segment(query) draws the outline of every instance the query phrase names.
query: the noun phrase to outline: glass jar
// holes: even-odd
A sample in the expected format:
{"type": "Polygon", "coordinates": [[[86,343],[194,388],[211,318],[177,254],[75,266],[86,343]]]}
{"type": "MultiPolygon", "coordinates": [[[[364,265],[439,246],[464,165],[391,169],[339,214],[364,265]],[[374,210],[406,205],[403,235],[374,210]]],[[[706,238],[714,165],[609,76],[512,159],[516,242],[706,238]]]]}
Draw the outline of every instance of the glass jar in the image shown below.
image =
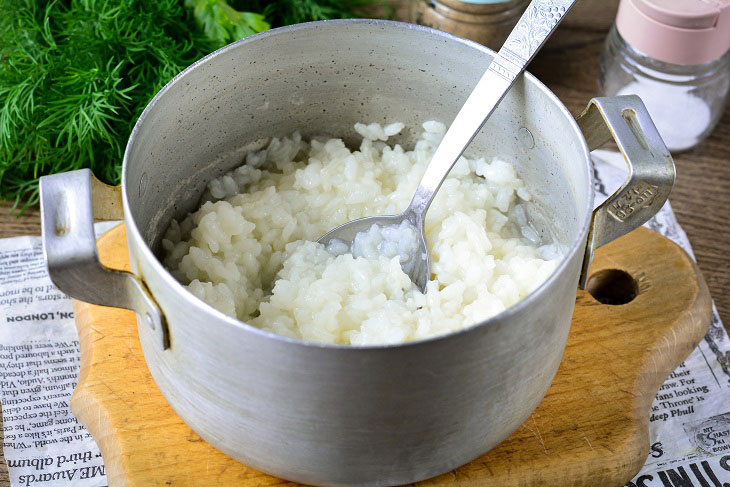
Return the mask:
{"type": "Polygon", "coordinates": [[[525,10],[530,0],[410,0],[409,18],[411,22],[442,30],[480,43],[494,50],[499,50],[519,18],[525,10]]]}
{"type": "Polygon", "coordinates": [[[616,22],[609,32],[600,61],[598,80],[600,93],[605,96],[636,94],[642,99],[667,147],[671,152],[685,151],[695,146],[710,134],[721,118],[730,92],[730,52],[728,43],[730,27],[730,9],[718,8],[698,0],[686,0],[683,5],[685,11],[671,11],[678,4],[671,0],[621,0],[616,22]]]}
{"type": "Polygon", "coordinates": [[[713,61],[698,65],[680,65],[660,61],[640,53],[625,41],[614,26],[609,33],[600,62],[599,73],[599,91],[604,96],[636,94],[642,99],[669,150],[673,152],[685,151],[693,147],[708,136],[720,120],[730,91],[730,52],[713,61]]]}

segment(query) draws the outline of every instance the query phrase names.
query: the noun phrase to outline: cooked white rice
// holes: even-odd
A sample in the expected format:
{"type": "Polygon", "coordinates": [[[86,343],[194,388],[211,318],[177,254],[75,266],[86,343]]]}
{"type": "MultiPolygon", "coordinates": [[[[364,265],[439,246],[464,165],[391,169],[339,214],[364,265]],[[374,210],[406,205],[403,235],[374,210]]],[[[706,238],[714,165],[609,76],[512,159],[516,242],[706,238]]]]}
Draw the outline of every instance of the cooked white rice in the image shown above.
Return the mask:
{"type": "Polygon", "coordinates": [[[374,224],[367,230],[356,233],[351,245],[335,237],[327,244],[326,250],[336,256],[349,253],[355,258],[362,257],[373,259],[383,256],[389,259],[398,256],[399,263],[404,266],[418,250],[418,238],[417,229],[407,221],[403,220],[399,225],[387,225],[383,226],[374,224]]]}
{"type": "Polygon", "coordinates": [[[441,188],[426,217],[426,234],[432,257],[432,277],[425,294],[418,291],[398,264],[404,249],[397,245],[383,252],[371,247],[390,238],[377,229],[363,242],[355,257],[345,249],[331,247],[329,251],[315,241],[329,230],[352,219],[381,214],[395,214],[406,208],[426,167],[445,131],[444,125],[434,121],[423,123],[424,131],[412,152],[384,143],[403,129],[403,123],[356,125],[355,130],[364,137],[358,151],[350,151],[341,140],[317,138],[307,143],[297,133],[282,139],[274,138],[265,150],[248,154],[244,165],[209,183],[203,206],[180,222],[173,221],[162,242],[167,268],[198,297],[228,315],[280,335],[316,342],[362,345],[397,343],[449,333],[488,319],[524,298],[552,273],[560,258],[555,245],[538,246],[542,243],[528,222],[522,203],[531,197],[510,163],[497,159],[460,159],[441,188]]]}

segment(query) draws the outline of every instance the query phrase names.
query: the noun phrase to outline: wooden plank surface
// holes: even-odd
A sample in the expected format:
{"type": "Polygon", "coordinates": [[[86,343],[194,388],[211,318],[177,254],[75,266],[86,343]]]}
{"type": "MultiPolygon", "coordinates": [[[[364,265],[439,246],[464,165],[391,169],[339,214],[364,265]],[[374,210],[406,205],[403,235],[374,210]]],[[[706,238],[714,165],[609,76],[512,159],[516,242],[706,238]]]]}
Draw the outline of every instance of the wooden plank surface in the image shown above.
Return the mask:
{"type": "MultiPolygon", "coordinates": [[[[699,147],[675,157],[678,178],[670,199],[679,221],[690,238],[699,264],[727,329],[730,325],[730,229],[726,217],[730,203],[730,107],[727,107],[716,131],[699,147]]],[[[532,64],[530,70],[551,88],[574,114],[578,114],[597,92],[596,77],[599,54],[607,32],[614,19],[618,0],[581,0],[532,64]]],[[[9,213],[9,205],[0,203],[0,238],[23,235],[40,235],[39,211],[33,207],[18,219],[9,213]]],[[[4,457],[0,451],[0,487],[9,486],[4,457]]]]}
{"type": "MultiPolygon", "coordinates": [[[[710,299],[708,289],[691,259],[675,243],[643,227],[597,251],[591,273],[619,269],[638,277],[639,294],[629,303],[617,306],[598,303],[587,291],[578,291],[572,326],[560,368],[545,398],[527,421],[499,446],[467,465],[417,485],[432,487],[491,485],[503,487],[572,486],[577,487],[618,486],[631,479],[644,464],[649,450],[648,412],[658,388],[705,335],[710,319],[710,299]]],[[[74,309],[82,350],[81,374],[70,405],[73,412],[94,436],[103,454],[109,484],[137,487],[152,485],[190,486],[207,485],[258,487],[270,485],[298,485],[273,478],[239,463],[214,449],[187,426],[166,402],[147,369],[138,338],[135,313],[129,311],[75,302],[74,309]]],[[[124,227],[119,226],[99,239],[100,259],[109,267],[128,270],[129,263],[124,227]]]]}

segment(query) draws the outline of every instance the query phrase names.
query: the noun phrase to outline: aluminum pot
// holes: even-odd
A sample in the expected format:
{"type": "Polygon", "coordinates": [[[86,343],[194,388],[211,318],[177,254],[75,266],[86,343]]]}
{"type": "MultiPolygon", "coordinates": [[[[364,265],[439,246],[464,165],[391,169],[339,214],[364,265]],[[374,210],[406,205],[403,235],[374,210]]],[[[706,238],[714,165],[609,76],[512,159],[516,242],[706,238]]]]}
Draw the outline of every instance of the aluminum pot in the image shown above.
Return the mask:
{"type": "Polygon", "coordinates": [[[247,465],[285,479],[320,485],[393,485],[417,481],[453,469],[493,448],[525,421],[544,395],[558,367],[568,335],[579,277],[585,276],[594,248],[642,224],[664,204],[675,176],[672,160],[638,97],[594,99],[578,122],[546,87],[528,73],[519,80],[467,151],[501,155],[512,162],[534,196],[529,213],[536,228],[560,242],[567,252],[554,274],[530,296],[492,319],[451,335],[399,345],[359,347],[313,344],[277,336],[226,316],[192,295],[167,272],[155,255],[169,220],[194,210],[207,182],[239,164],[246,149],[261,147],[269,138],[300,130],[304,135],[325,134],[355,141],[354,122],[403,121],[408,128],[396,142],[413,145],[416,129],[423,121],[434,119],[449,123],[491,60],[492,50],[430,28],[387,21],[346,20],[304,24],[277,29],[231,44],[192,65],[161,90],[138,119],[125,151],[121,192],[97,182],[87,169],[41,178],[44,248],[51,278],[63,292],[86,302],[137,310],[140,339],[147,364],[159,388],[180,417],[212,445],[247,465]],[[589,151],[614,137],[630,164],[630,178],[615,195],[593,213],[593,180],[589,151]],[[122,203],[133,273],[112,271],[98,264],[91,217],[121,218],[122,203]]]}

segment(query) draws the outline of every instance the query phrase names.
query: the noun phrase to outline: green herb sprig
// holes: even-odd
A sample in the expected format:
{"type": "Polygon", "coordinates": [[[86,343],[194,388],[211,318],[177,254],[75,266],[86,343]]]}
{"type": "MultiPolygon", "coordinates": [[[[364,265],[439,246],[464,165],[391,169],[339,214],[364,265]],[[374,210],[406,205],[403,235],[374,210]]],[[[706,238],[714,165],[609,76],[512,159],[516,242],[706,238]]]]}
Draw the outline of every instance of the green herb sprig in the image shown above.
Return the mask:
{"type": "Polygon", "coordinates": [[[275,27],[311,21],[325,20],[339,18],[349,18],[360,17],[369,8],[379,5],[387,8],[388,4],[385,0],[275,0],[271,1],[261,0],[233,0],[233,5],[238,9],[263,12],[267,20],[275,27]]]}
{"type": "Polygon", "coordinates": [[[87,167],[91,168],[99,177],[111,183],[118,183],[124,146],[135,120],[150,98],[175,74],[214,48],[214,43],[195,27],[191,15],[178,0],[84,0],[78,1],[0,0],[0,10],[14,14],[0,16],[0,198],[33,204],[37,201],[37,180],[41,175],[87,167]]]}
{"type": "Polygon", "coordinates": [[[37,180],[42,175],[87,167],[107,183],[118,184],[124,147],[136,119],[154,94],[175,75],[202,56],[227,43],[274,26],[314,20],[355,16],[359,8],[380,4],[384,0],[237,0],[230,2],[223,0],[0,0],[0,39],[0,199],[14,201],[20,208],[37,203],[38,196],[37,180]]]}
{"type": "Polygon", "coordinates": [[[270,24],[265,21],[264,15],[245,11],[240,11],[233,8],[224,0],[185,0],[186,7],[192,8],[196,19],[208,38],[215,42],[218,48],[230,42],[270,29],[270,24]]]}

